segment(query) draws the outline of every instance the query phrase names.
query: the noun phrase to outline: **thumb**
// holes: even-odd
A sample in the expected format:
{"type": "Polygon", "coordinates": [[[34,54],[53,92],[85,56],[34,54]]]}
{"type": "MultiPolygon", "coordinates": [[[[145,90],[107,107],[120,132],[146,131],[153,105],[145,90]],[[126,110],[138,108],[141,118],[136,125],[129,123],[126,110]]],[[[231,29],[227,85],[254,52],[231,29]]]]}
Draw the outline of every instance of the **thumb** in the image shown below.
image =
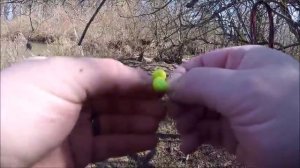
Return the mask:
{"type": "Polygon", "coordinates": [[[232,96],[235,92],[237,85],[234,78],[236,71],[228,69],[215,68],[209,67],[198,67],[186,72],[184,72],[181,68],[180,72],[176,71],[170,81],[170,87],[169,96],[172,101],[183,104],[199,105],[204,106],[217,111],[221,113],[230,105],[228,99],[230,99],[234,96],[232,96]]]}

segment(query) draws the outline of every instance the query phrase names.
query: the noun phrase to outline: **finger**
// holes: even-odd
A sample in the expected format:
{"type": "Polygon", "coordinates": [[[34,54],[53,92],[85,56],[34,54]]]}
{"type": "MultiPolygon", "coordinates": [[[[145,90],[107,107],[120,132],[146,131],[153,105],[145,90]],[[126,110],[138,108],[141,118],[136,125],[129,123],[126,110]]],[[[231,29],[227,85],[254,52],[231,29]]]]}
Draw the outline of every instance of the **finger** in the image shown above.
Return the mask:
{"type": "Polygon", "coordinates": [[[198,123],[197,128],[197,129],[199,133],[199,142],[204,143],[210,144],[218,147],[221,146],[221,140],[222,140],[220,128],[220,121],[208,120],[206,121],[202,121],[198,123]]]}
{"type": "Polygon", "coordinates": [[[102,115],[105,114],[116,114],[141,115],[150,116],[155,118],[160,119],[164,117],[166,112],[165,107],[162,101],[157,99],[158,100],[150,100],[130,99],[122,99],[106,97],[105,98],[97,99],[98,100],[93,100],[92,104],[93,108],[94,111],[97,112],[102,115]]]}
{"type": "Polygon", "coordinates": [[[198,121],[199,121],[197,117],[197,114],[190,112],[188,112],[184,114],[179,117],[176,121],[176,125],[177,129],[180,134],[187,134],[191,132],[189,131],[192,131],[196,126],[198,121]]]}
{"type": "Polygon", "coordinates": [[[187,134],[181,137],[182,141],[182,142],[180,146],[180,149],[183,153],[188,154],[193,152],[197,149],[200,144],[199,142],[199,138],[198,138],[199,136],[197,131],[194,132],[190,134],[187,134]]]}
{"type": "Polygon", "coordinates": [[[133,133],[140,134],[155,133],[158,127],[158,121],[152,117],[140,116],[134,115],[136,116],[116,115],[101,115],[99,118],[100,123],[99,121],[101,132],[101,134],[123,134],[130,133],[135,134],[133,133]]]}
{"type": "Polygon", "coordinates": [[[246,69],[255,68],[268,65],[269,64],[282,64],[283,61],[287,61],[289,57],[292,62],[292,58],[285,54],[277,50],[271,49],[263,46],[253,45],[246,45],[244,46],[239,46],[220,49],[204,54],[194,58],[190,61],[182,65],[188,72],[191,68],[200,67],[211,67],[227,69],[246,69]],[[247,65],[243,64],[247,62],[247,65]],[[272,55],[272,57],[269,56],[272,55]]]}
{"type": "Polygon", "coordinates": [[[181,76],[187,72],[187,69],[185,67],[181,66],[180,66],[174,70],[170,75],[168,79],[169,84],[170,83],[173,83],[177,81],[181,76]]]}
{"type": "Polygon", "coordinates": [[[203,114],[200,119],[207,120],[217,120],[221,118],[221,114],[205,107],[203,107],[203,114]]]}
{"type": "Polygon", "coordinates": [[[229,153],[236,154],[237,150],[237,148],[238,142],[236,138],[229,122],[227,118],[226,120],[225,117],[221,122],[221,130],[222,142],[222,146],[226,148],[229,153]]]}
{"type": "Polygon", "coordinates": [[[22,66],[28,70],[17,75],[23,78],[22,75],[31,76],[29,79],[24,78],[24,79],[39,86],[39,87],[59,97],[75,103],[82,103],[89,97],[95,97],[100,95],[113,94],[121,96],[152,98],[157,98],[158,94],[153,91],[151,84],[152,81],[150,76],[146,72],[128,67],[115,60],[109,59],[83,58],[57,57],[53,57],[42,60],[36,61],[28,61],[19,66],[18,69],[22,66]],[[36,69],[40,70],[37,73],[36,69]],[[47,78],[43,77],[47,76],[47,78]]]}
{"type": "Polygon", "coordinates": [[[236,69],[239,65],[245,54],[247,50],[247,48],[251,48],[251,46],[243,47],[237,46],[239,47],[232,47],[215,50],[199,56],[194,58],[183,65],[184,68],[188,71],[192,69],[192,68],[201,67],[214,67],[219,68],[236,69]]]}
{"type": "Polygon", "coordinates": [[[75,76],[81,84],[82,88],[89,94],[92,96],[95,95],[100,95],[113,94],[119,96],[123,96],[144,97],[156,95],[151,86],[152,81],[150,76],[145,72],[139,69],[134,69],[124,65],[117,61],[109,59],[90,59],[86,61],[85,66],[82,60],[82,71],[80,75],[75,76]]]}
{"type": "Polygon", "coordinates": [[[136,110],[135,114],[151,116],[157,118],[157,119],[161,119],[165,117],[166,113],[166,108],[164,102],[163,102],[160,100],[151,100],[147,101],[135,102],[136,110]]]}
{"type": "Polygon", "coordinates": [[[166,105],[166,110],[169,116],[174,119],[178,119],[181,115],[188,113],[195,113],[197,118],[200,119],[203,117],[204,113],[204,107],[197,105],[190,105],[182,104],[170,101],[168,101],[166,105]]]}
{"type": "Polygon", "coordinates": [[[237,158],[236,156],[237,161],[239,161],[241,163],[250,167],[250,166],[252,167],[256,167],[258,166],[254,163],[250,163],[252,162],[248,161],[252,159],[248,159],[252,157],[248,154],[251,154],[245,150],[246,149],[241,146],[239,146],[238,145],[236,154],[237,158]]]}
{"type": "Polygon", "coordinates": [[[74,164],[78,167],[84,167],[89,163],[91,163],[92,159],[92,147],[93,137],[91,123],[90,117],[89,113],[83,112],[79,114],[81,115],[80,116],[72,132],[69,136],[70,141],[70,147],[73,154],[74,164]]]}
{"type": "Polygon", "coordinates": [[[224,111],[224,109],[229,101],[224,101],[232,97],[233,91],[227,88],[237,88],[241,87],[234,81],[236,80],[235,75],[236,75],[235,71],[223,69],[209,68],[194,68],[182,76],[177,82],[172,84],[170,89],[169,96],[172,101],[184,104],[195,104],[208,107],[210,109],[220,112],[224,111]]]}
{"type": "Polygon", "coordinates": [[[94,140],[93,157],[93,161],[95,162],[100,161],[106,159],[110,157],[115,157],[122,156],[147,150],[155,148],[155,147],[157,143],[157,139],[155,135],[150,134],[148,135],[105,135],[97,137],[94,140]]]}
{"type": "MultiPolygon", "coordinates": [[[[177,101],[182,101],[185,103],[202,103],[210,107],[215,107],[214,104],[220,104],[222,98],[222,101],[227,99],[227,96],[230,96],[230,90],[226,89],[236,85],[237,82],[235,82],[233,77],[236,71],[244,59],[251,59],[248,57],[256,57],[255,54],[249,54],[248,51],[255,52],[253,53],[263,52],[267,48],[256,46],[244,46],[240,47],[233,47],[216,50],[200,56],[195,58],[188,62],[182,65],[181,69],[179,74],[176,69],[174,73],[177,73],[177,77],[171,80],[170,85],[169,93],[171,99],[177,101]]],[[[256,60],[251,62],[254,62],[249,64],[248,68],[257,64],[256,60]]]]}
{"type": "Polygon", "coordinates": [[[70,148],[69,143],[65,141],[64,143],[49,153],[37,163],[33,166],[31,167],[35,168],[39,168],[56,167],[74,167],[74,162],[70,150],[71,152],[70,148]]]}
{"type": "Polygon", "coordinates": [[[193,58],[189,61],[183,64],[172,72],[170,76],[171,76],[169,82],[171,85],[175,83],[185,74],[193,68],[204,67],[208,68],[209,67],[226,69],[224,68],[232,69],[236,68],[238,66],[242,59],[245,54],[245,46],[242,47],[233,47],[216,50],[207,53],[193,58]]]}
{"type": "Polygon", "coordinates": [[[170,101],[168,101],[166,105],[167,112],[168,116],[174,119],[177,119],[180,115],[183,110],[183,108],[178,104],[174,103],[170,101]]]}

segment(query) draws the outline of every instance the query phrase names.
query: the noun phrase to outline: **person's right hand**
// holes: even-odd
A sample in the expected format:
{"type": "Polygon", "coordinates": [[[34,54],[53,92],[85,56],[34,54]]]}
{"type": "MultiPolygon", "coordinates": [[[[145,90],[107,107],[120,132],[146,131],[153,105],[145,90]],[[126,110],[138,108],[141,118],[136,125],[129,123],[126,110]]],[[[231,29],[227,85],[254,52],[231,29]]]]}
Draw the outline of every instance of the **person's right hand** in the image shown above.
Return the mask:
{"type": "Polygon", "coordinates": [[[177,123],[177,128],[182,135],[183,140],[181,146],[181,150],[186,153],[193,152],[201,143],[208,143],[224,147],[236,154],[239,159],[249,166],[269,168],[278,167],[299,167],[299,63],[290,56],[278,51],[259,46],[242,46],[217,50],[195,58],[181,66],[175,71],[171,80],[171,88],[169,94],[170,99],[174,103],[170,110],[177,123]]]}

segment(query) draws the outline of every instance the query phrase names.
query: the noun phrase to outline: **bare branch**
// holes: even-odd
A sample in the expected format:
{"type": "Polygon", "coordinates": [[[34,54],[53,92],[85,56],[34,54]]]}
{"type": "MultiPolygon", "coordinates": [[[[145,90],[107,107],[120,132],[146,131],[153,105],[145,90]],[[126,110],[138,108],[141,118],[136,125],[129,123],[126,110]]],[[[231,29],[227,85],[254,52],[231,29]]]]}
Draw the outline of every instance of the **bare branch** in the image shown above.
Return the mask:
{"type": "Polygon", "coordinates": [[[106,1],[107,0],[102,0],[102,1],[99,5],[95,12],[87,24],[78,43],[79,46],[81,46],[83,40],[89,27],[93,21],[100,10],[106,1]]]}

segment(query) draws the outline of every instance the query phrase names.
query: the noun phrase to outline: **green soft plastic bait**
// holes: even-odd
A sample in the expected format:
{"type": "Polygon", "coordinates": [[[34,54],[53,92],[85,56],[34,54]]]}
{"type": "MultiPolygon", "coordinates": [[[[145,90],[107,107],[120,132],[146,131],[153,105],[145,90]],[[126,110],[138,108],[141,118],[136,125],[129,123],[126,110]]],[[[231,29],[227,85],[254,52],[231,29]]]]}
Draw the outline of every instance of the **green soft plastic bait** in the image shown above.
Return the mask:
{"type": "Polygon", "coordinates": [[[165,71],[161,69],[159,69],[155,70],[152,74],[153,81],[152,85],[154,90],[157,92],[165,92],[167,91],[169,86],[167,80],[166,82],[166,77],[167,75],[165,71]]]}
{"type": "Polygon", "coordinates": [[[160,77],[164,79],[165,81],[167,76],[166,72],[162,69],[156,69],[152,74],[152,76],[153,80],[158,77],[160,77]]]}

